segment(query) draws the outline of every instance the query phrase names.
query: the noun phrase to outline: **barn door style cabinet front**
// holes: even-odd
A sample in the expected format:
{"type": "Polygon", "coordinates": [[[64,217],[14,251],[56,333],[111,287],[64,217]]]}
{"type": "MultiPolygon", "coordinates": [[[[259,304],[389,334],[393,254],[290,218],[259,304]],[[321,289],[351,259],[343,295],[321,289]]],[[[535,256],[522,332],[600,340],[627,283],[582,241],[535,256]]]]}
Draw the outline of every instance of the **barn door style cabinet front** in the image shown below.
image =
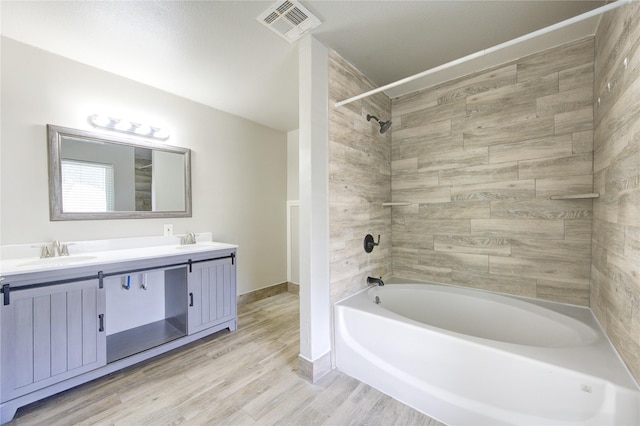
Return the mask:
{"type": "Polygon", "coordinates": [[[122,259],[114,262],[112,252],[104,264],[98,262],[76,269],[61,268],[49,271],[39,271],[3,275],[0,307],[0,424],[10,421],[19,407],[129,366],[187,344],[224,329],[235,331],[237,327],[236,288],[236,246],[215,242],[220,249],[167,248],[167,255],[135,260],[122,259]]]}
{"type": "Polygon", "coordinates": [[[189,306],[188,313],[188,333],[192,334],[213,326],[232,320],[236,317],[237,308],[235,283],[236,279],[236,273],[235,256],[230,256],[226,258],[193,264],[188,275],[189,306]]]}
{"type": "Polygon", "coordinates": [[[104,332],[104,318],[105,306],[104,289],[99,289],[99,283],[96,279],[65,284],[36,286],[30,289],[12,292],[5,297],[1,307],[2,369],[2,399],[11,399],[106,365],[106,336],[104,332]]]}

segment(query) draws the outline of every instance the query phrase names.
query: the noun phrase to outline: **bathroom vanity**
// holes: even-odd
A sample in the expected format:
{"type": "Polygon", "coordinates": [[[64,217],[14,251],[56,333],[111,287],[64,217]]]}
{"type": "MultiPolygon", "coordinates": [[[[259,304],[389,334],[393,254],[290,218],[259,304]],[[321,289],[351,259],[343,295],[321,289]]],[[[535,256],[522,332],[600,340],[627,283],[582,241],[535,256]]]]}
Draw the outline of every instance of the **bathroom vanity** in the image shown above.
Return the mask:
{"type": "Polygon", "coordinates": [[[224,329],[237,330],[236,295],[236,246],[206,241],[188,245],[176,244],[101,251],[41,259],[3,259],[0,312],[0,406],[2,423],[11,420],[19,407],[150,358],[224,329]]]}

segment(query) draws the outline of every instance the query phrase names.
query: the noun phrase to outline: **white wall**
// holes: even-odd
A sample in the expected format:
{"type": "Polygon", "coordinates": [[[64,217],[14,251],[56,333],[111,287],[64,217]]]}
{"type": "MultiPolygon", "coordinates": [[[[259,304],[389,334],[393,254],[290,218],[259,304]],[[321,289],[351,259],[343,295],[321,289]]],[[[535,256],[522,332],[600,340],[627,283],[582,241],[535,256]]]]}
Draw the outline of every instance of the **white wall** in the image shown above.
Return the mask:
{"type": "Polygon", "coordinates": [[[299,200],[299,130],[295,130],[287,133],[287,200],[291,201],[294,200],[299,200]]]}
{"type": "Polygon", "coordinates": [[[299,145],[300,237],[300,357],[313,365],[312,380],[330,370],[331,329],[330,300],[328,180],[329,171],[328,156],[328,49],[310,35],[299,42],[299,88],[300,126],[299,145]]]}
{"type": "Polygon", "coordinates": [[[154,150],[152,154],[152,177],[153,209],[161,211],[173,211],[184,210],[185,206],[184,190],[185,182],[185,173],[184,160],[183,156],[171,152],[154,150]]]}
{"type": "Polygon", "coordinates": [[[299,205],[292,205],[290,208],[290,239],[289,243],[290,245],[289,268],[288,281],[295,284],[300,284],[300,237],[299,229],[300,225],[299,210],[300,210],[299,205]]]}
{"type": "Polygon", "coordinates": [[[95,68],[90,67],[3,37],[1,73],[0,245],[60,240],[66,241],[161,235],[163,223],[173,223],[175,233],[212,231],[215,240],[239,244],[238,275],[239,294],[286,281],[286,201],[287,141],[286,134],[95,68]],[[53,222],[49,221],[46,128],[46,123],[93,131],[86,118],[95,112],[107,112],[114,115],[170,128],[171,135],[167,144],[191,148],[192,154],[193,218],[53,222]]]}
{"type": "Polygon", "coordinates": [[[288,266],[288,281],[296,284],[300,284],[299,257],[299,130],[294,130],[287,133],[287,196],[289,212],[289,249],[288,266]]]}

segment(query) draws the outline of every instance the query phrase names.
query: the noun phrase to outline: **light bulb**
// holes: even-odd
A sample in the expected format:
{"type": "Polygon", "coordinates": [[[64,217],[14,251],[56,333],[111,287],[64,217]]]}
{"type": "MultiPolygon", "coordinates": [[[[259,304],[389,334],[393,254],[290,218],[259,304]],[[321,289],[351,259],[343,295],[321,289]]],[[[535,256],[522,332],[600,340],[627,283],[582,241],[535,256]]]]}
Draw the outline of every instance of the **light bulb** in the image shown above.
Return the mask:
{"type": "Polygon", "coordinates": [[[169,133],[168,130],[164,129],[160,128],[162,129],[158,129],[154,132],[153,137],[160,139],[166,139],[169,137],[169,133]]]}
{"type": "Polygon", "coordinates": [[[115,129],[122,131],[126,131],[130,130],[132,126],[130,122],[126,120],[121,120],[115,125],[115,129]]]}
{"type": "Polygon", "coordinates": [[[107,127],[111,121],[111,120],[108,116],[100,114],[96,114],[92,116],[91,117],[91,121],[94,125],[102,127],[107,127]]]}
{"type": "Polygon", "coordinates": [[[150,126],[145,124],[141,124],[135,129],[135,133],[139,134],[140,135],[150,135],[152,132],[152,130],[150,126]]]}

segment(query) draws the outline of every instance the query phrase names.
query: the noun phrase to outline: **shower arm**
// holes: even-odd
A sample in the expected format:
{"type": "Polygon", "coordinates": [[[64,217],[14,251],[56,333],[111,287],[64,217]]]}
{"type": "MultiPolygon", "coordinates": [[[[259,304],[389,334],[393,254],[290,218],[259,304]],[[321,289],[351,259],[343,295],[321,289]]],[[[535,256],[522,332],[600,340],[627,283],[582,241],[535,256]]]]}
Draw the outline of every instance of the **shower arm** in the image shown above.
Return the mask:
{"type": "Polygon", "coordinates": [[[367,121],[375,120],[380,126],[380,133],[382,134],[386,132],[388,130],[392,123],[390,120],[385,122],[382,121],[382,120],[375,116],[368,113],[366,117],[367,121]]]}
{"type": "Polygon", "coordinates": [[[368,120],[366,121],[371,121],[371,119],[373,119],[380,124],[381,120],[377,117],[373,115],[367,114],[366,119],[368,120]]]}

